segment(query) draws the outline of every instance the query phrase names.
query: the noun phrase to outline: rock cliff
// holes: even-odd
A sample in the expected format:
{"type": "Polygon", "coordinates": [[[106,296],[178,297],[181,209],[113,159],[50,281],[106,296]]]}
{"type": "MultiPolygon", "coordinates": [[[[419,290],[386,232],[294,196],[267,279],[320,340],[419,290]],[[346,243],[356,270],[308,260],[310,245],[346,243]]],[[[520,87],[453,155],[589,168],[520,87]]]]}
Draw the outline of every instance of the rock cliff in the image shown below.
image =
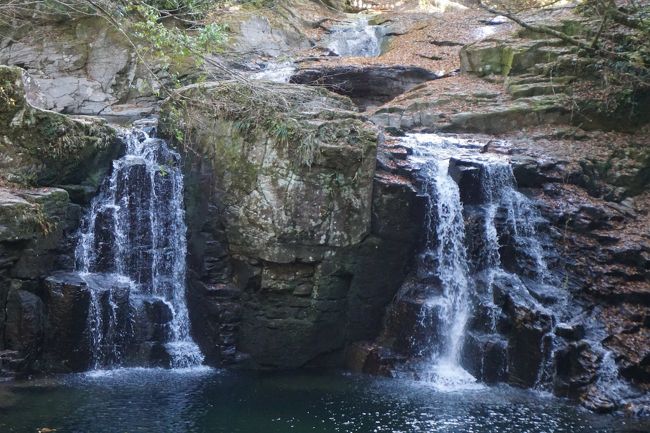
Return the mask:
{"type": "Polygon", "coordinates": [[[234,350],[250,356],[250,360],[260,367],[275,368],[300,367],[330,355],[340,355],[347,342],[374,335],[384,310],[404,274],[417,238],[417,197],[411,186],[374,176],[379,133],[355,111],[349,100],[318,89],[276,84],[266,90],[284,100],[281,107],[268,108],[268,100],[240,99],[250,89],[238,83],[223,83],[180,90],[185,102],[182,106],[170,102],[163,110],[162,122],[167,133],[182,130],[187,161],[187,200],[190,232],[190,262],[195,273],[189,290],[194,303],[194,327],[214,356],[230,362],[243,359],[234,350]],[[238,117],[254,113],[255,125],[238,117]]]}

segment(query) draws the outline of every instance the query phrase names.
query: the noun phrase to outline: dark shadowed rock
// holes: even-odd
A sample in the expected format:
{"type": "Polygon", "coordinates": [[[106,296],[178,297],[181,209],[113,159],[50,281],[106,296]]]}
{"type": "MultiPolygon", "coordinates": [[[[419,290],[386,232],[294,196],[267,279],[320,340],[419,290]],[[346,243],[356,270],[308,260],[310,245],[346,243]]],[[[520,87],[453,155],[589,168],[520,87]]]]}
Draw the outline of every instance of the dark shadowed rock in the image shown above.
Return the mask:
{"type": "Polygon", "coordinates": [[[59,273],[47,278],[44,282],[48,315],[48,328],[46,344],[46,358],[49,354],[64,369],[72,371],[82,371],[88,368],[91,362],[90,344],[86,332],[86,325],[90,302],[90,293],[86,283],[77,273],[59,273]]]}
{"type": "Polygon", "coordinates": [[[451,158],[449,164],[449,174],[454,180],[458,184],[463,205],[471,205],[480,203],[484,201],[484,195],[481,174],[482,170],[480,164],[470,161],[465,161],[454,158],[451,158]]]}
{"type": "Polygon", "coordinates": [[[43,346],[44,334],[46,322],[44,305],[39,297],[32,293],[22,290],[12,290],[7,297],[5,325],[5,343],[8,348],[20,352],[25,359],[25,365],[21,368],[28,368],[31,363],[40,356],[43,346]]]}
{"type": "Polygon", "coordinates": [[[588,342],[584,341],[573,342],[555,353],[556,375],[554,379],[554,388],[556,394],[576,399],[584,393],[586,387],[591,384],[596,380],[599,366],[602,360],[600,356],[592,351],[588,342]]]}
{"type": "Polygon", "coordinates": [[[399,66],[340,66],[301,70],[291,77],[290,82],[298,84],[304,84],[324,87],[332,91],[349,97],[363,110],[371,106],[377,106],[389,101],[399,95],[424,82],[439,78],[436,73],[419,67],[399,66]]]}

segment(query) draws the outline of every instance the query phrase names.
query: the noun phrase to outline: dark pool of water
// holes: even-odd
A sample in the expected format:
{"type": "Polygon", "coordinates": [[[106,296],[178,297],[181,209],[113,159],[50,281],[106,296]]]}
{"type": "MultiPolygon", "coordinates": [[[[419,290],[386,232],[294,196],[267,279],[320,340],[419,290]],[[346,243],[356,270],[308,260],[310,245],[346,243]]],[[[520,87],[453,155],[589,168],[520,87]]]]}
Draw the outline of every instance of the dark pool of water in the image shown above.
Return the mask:
{"type": "Polygon", "coordinates": [[[248,374],[210,370],[183,372],[156,370],[124,370],[107,374],[79,375],[0,386],[0,432],[34,432],[43,427],[56,429],[57,433],[152,432],[301,433],[370,432],[521,433],[566,433],[649,432],[650,424],[616,417],[593,415],[557,399],[507,387],[488,388],[453,392],[439,392],[429,386],[407,381],[372,378],[335,373],[319,374],[306,373],[248,374]]]}

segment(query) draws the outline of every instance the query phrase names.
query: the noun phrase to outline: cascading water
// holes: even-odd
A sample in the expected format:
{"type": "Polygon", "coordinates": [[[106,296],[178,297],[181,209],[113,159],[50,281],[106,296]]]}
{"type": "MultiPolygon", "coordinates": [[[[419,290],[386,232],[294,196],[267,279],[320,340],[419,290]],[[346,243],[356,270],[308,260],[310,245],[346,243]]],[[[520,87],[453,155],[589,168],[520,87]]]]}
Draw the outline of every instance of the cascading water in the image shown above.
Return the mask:
{"type": "Polygon", "coordinates": [[[367,18],[359,18],[351,24],[334,26],[327,38],[327,48],[333,53],[339,56],[375,57],[381,54],[382,42],[385,35],[385,30],[382,26],[370,25],[367,18]]]}
{"type": "MultiPolygon", "coordinates": [[[[423,299],[418,326],[427,337],[421,338],[419,354],[427,359],[426,367],[417,372],[419,377],[425,377],[444,388],[455,388],[467,386],[475,382],[474,377],[463,369],[463,353],[469,318],[478,313],[473,309],[480,306],[486,314],[488,323],[482,331],[494,341],[505,342],[496,329],[500,308],[494,302],[494,285],[504,283],[515,289],[523,302],[541,311],[547,311],[525,288],[521,277],[542,284],[548,273],[543,247],[535,228],[542,220],[532,201],[517,190],[512,168],[505,157],[481,153],[479,143],[430,134],[415,134],[404,139],[404,144],[413,150],[411,158],[418,168],[428,205],[427,224],[427,241],[418,263],[418,279],[427,283],[414,286],[421,292],[416,296],[423,299]],[[468,213],[481,215],[481,240],[470,258],[467,250],[466,219],[468,213]],[[473,196],[463,199],[456,176],[462,176],[463,169],[475,177],[475,184],[480,186],[480,191],[472,191],[473,196]],[[504,268],[501,240],[505,236],[515,251],[516,260],[504,268]]],[[[405,295],[415,297],[408,286],[405,295]]]]}
{"type": "Polygon", "coordinates": [[[465,228],[458,186],[448,173],[449,159],[438,156],[438,147],[420,143],[413,146],[414,156],[420,163],[420,175],[423,179],[424,193],[427,199],[427,241],[423,252],[420,257],[419,273],[426,279],[434,278],[439,283],[440,291],[433,287],[425,290],[425,298],[419,320],[421,328],[426,328],[433,323],[438,330],[433,340],[443,340],[437,349],[428,352],[428,367],[421,374],[441,387],[456,387],[473,383],[475,379],[460,366],[460,358],[465,328],[470,311],[470,303],[469,298],[470,284],[465,247],[465,228]],[[443,330],[446,335],[439,335],[443,330]]]}
{"type": "Polygon", "coordinates": [[[264,68],[251,74],[250,79],[259,80],[283,83],[288,83],[291,77],[296,71],[296,65],[289,61],[284,61],[279,63],[269,62],[264,65],[264,68]]]}
{"type": "MultiPolygon", "coordinates": [[[[515,178],[510,163],[499,159],[481,163],[481,181],[485,201],[484,208],[485,249],[482,253],[484,272],[477,278],[484,284],[485,293],[482,299],[489,312],[490,321],[488,333],[497,338],[496,324],[500,309],[494,302],[494,286],[498,280],[507,282],[517,293],[520,301],[530,306],[535,310],[557,319],[557,315],[543,305],[529,293],[528,289],[521,278],[527,278],[530,282],[529,286],[536,286],[548,291],[553,290],[545,282],[556,282],[548,269],[542,244],[536,227],[543,221],[539,212],[530,199],[517,190],[515,178]],[[516,258],[509,268],[505,270],[500,251],[501,246],[498,233],[499,213],[503,213],[502,231],[506,233],[512,248],[516,253],[511,254],[516,258]]],[[[533,387],[542,389],[546,380],[550,378],[550,373],[556,341],[551,328],[540,341],[539,351],[544,355],[533,387]]],[[[558,312],[564,310],[566,299],[557,298],[556,305],[558,312]]]]}
{"type": "Polygon", "coordinates": [[[516,189],[515,180],[511,165],[504,161],[493,161],[482,165],[482,182],[485,192],[487,205],[486,232],[489,233],[488,239],[489,243],[488,252],[491,256],[491,269],[500,268],[500,260],[498,250],[499,246],[496,237],[495,219],[497,210],[501,207],[507,211],[507,225],[511,231],[511,235],[516,247],[525,254],[532,263],[533,277],[543,280],[548,272],[548,268],[544,256],[544,252],[537,233],[536,227],[542,219],[539,213],[529,199],[516,189]]]}
{"type": "Polygon", "coordinates": [[[415,267],[388,310],[383,331],[377,342],[388,350],[382,352],[380,364],[394,375],[428,381],[441,390],[475,388],[477,380],[489,383],[506,382],[567,396],[579,386],[586,406],[602,407],[641,398],[639,393],[622,381],[613,355],[606,347],[604,330],[595,311],[587,310],[572,295],[565,278],[559,279],[562,268],[550,243],[550,228],[533,200],[518,190],[509,148],[497,148],[501,153],[487,152],[483,143],[455,137],[432,134],[412,134],[396,140],[395,146],[409,149],[408,169],[415,171],[420,182],[420,192],[427,202],[426,241],[415,267]],[[576,368],[582,369],[580,379],[574,379],[576,368]]]}
{"type": "MultiPolygon", "coordinates": [[[[536,227],[543,219],[530,199],[517,190],[514,176],[510,163],[496,158],[487,158],[480,161],[482,190],[484,201],[484,246],[481,252],[478,279],[482,281],[487,294],[486,298],[492,310],[492,330],[494,330],[497,311],[493,301],[493,286],[498,278],[511,280],[514,285],[521,285],[520,276],[526,275],[538,285],[544,284],[545,280],[551,279],[544,255],[544,249],[539,239],[536,227]],[[512,245],[516,252],[517,264],[506,270],[500,252],[501,247],[498,228],[500,213],[505,214],[503,225],[512,245]]],[[[529,297],[530,302],[537,304],[535,300],[529,297]]],[[[544,309],[540,304],[536,307],[544,309]]]]}
{"type": "Polygon", "coordinates": [[[180,167],[180,156],[169,148],[164,140],[151,138],[143,131],[135,130],[125,136],[126,154],[114,162],[110,178],[106,179],[83,221],[76,253],[76,267],[82,278],[87,281],[91,299],[88,317],[88,329],[94,368],[120,366],[125,352],[131,349],[139,335],[159,352],[165,352],[162,357],[168,359],[167,364],[173,368],[200,365],[203,360],[202,354],[190,335],[188,311],[185,298],[186,258],[186,230],[183,206],[183,178],[180,167]]]}
{"type": "MultiPolygon", "coordinates": [[[[430,372],[438,382],[454,382],[472,380],[459,365],[459,355],[469,311],[468,291],[469,287],[467,263],[464,242],[464,224],[458,186],[448,174],[448,160],[429,158],[422,168],[421,175],[426,179],[425,184],[428,205],[427,224],[427,244],[421,260],[425,265],[426,272],[433,272],[440,282],[443,294],[429,297],[421,314],[423,322],[428,314],[437,314],[441,328],[447,331],[445,341],[440,350],[432,355],[433,367],[430,372]]],[[[426,156],[428,150],[420,149],[419,156],[426,156]]]]}

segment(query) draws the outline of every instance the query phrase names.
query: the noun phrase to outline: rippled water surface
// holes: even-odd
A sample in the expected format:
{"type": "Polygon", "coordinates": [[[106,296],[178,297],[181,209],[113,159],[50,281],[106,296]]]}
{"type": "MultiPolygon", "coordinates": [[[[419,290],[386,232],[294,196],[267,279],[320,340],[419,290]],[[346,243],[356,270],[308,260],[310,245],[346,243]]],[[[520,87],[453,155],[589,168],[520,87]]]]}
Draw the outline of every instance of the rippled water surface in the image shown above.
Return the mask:
{"type": "Polygon", "coordinates": [[[199,432],[256,433],[317,432],[321,433],[350,432],[540,433],[561,432],[574,433],[649,432],[650,424],[615,417],[593,415],[556,399],[506,387],[476,389],[456,392],[440,392],[428,386],[408,381],[362,377],[335,373],[323,374],[298,373],[268,374],[248,374],[195,369],[190,371],[140,370],[136,369],[73,376],[0,386],[0,432],[34,432],[43,427],[56,429],[57,433],[74,432],[93,433],[116,432],[199,432]]]}

